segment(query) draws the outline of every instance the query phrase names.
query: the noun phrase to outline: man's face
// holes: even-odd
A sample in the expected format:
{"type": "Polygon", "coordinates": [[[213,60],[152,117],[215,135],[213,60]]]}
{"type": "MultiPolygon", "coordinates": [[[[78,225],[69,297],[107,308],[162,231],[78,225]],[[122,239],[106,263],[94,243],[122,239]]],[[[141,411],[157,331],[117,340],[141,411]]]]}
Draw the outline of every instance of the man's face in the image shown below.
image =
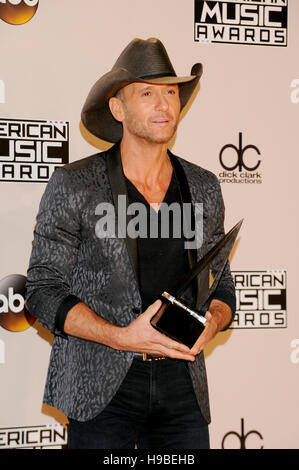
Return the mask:
{"type": "Polygon", "coordinates": [[[173,136],[177,128],[179,119],[180,109],[179,89],[177,84],[173,85],[161,85],[137,82],[129,85],[123,88],[120,94],[124,116],[122,122],[124,131],[133,136],[154,143],[167,143],[173,136]]]}

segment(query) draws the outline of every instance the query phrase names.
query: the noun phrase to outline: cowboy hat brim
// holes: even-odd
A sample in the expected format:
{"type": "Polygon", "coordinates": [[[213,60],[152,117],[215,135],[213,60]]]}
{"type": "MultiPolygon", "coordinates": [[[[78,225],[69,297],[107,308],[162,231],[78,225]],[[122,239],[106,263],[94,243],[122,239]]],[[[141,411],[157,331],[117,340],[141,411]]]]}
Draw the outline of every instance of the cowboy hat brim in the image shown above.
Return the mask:
{"type": "Polygon", "coordinates": [[[201,64],[197,63],[192,67],[190,76],[179,77],[175,76],[147,77],[138,77],[134,76],[125,68],[114,69],[104,75],[94,84],[89,93],[86,100],[81,113],[81,120],[83,125],[90,133],[99,138],[108,142],[114,143],[119,141],[122,137],[122,124],[114,119],[110,111],[109,104],[109,99],[117,93],[121,88],[135,82],[142,82],[156,84],[178,84],[181,104],[181,111],[185,107],[191,96],[202,74],[203,69],[201,64]]]}

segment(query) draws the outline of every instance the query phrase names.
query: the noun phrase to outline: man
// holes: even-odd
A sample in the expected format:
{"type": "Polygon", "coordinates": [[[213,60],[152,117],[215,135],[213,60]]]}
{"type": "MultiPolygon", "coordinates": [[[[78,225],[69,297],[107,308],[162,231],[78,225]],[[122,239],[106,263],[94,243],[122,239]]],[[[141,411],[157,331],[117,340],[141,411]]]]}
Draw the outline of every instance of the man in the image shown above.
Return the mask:
{"type": "MultiPolygon", "coordinates": [[[[177,128],[181,110],[185,107],[202,74],[202,64],[194,64],[190,76],[177,77],[164,47],[159,40],[152,38],[147,40],[134,39],[123,51],[111,71],[99,79],[90,91],[82,112],[82,121],[88,131],[105,140],[117,143],[110,150],[75,162],[55,171],[48,184],[40,205],[32,253],[27,276],[27,304],[32,314],[55,334],[48,373],[44,402],[61,410],[69,418],[69,448],[134,448],[135,443],[140,448],[209,448],[208,424],[210,420],[207,385],[203,354],[204,345],[231,322],[235,299],[233,282],[227,265],[205,315],[207,320],[205,330],[191,349],[159,332],[149,322],[161,305],[159,298],[163,290],[169,290],[184,273],[215,244],[223,234],[224,207],[218,181],[212,173],[173,155],[167,147],[177,128]],[[98,226],[102,208],[114,207],[118,226],[123,217],[119,204],[120,196],[126,197],[126,210],[137,201],[147,208],[147,220],[156,220],[160,230],[163,222],[159,209],[164,203],[190,204],[203,203],[203,240],[198,249],[186,248],[184,234],[177,238],[172,230],[169,239],[162,238],[160,231],[158,237],[136,237],[128,235],[129,209],[121,233],[116,230],[108,236],[102,236],[98,226]]],[[[196,288],[190,286],[188,297],[195,303],[196,288]]]]}

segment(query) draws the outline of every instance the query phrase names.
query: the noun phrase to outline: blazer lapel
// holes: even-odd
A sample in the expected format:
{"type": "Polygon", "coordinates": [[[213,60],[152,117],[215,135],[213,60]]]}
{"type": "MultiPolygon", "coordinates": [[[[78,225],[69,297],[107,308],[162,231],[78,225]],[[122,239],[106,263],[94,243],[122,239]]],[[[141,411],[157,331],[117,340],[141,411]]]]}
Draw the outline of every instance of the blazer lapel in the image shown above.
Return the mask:
{"type": "Polygon", "coordinates": [[[107,169],[115,208],[115,212],[117,217],[118,225],[125,240],[127,248],[138,286],[139,286],[138,254],[137,243],[137,239],[129,237],[127,233],[127,229],[128,223],[133,216],[128,215],[128,197],[125,179],[122,166],[119,142],[107,151],[107,169]],[[118,196],[125,196],[125,218],[118,213],[118,196]]]}
{"type": "MultiPolygon", "coordinates": [[[[175,155],[168,151],[168,154],[170,158],[176,178],[179,183],[179,189],[181,198],[181,202],[184,204],[186,203],[191,205],[191,228],[194,234],[195,226],[195,217],[192,202],[191,195],[188,182],[186,175],[182,166],[175,155]]],[[[188,255],[190,268],[192,268],[197,261],[197,249],[188,249],[188,255]]],[[[188,224],[185,224],[186,231],[190,231],[189,230],[188,224]]]]}
{"type": "MultiPolygon", "coordinates": [[[[195,233],[196,226],[195,221],[194,209],[193,208],[190,190],[187,178],[184,170],[177,157],[168,150],[168,154],[172,163],[176,178],[179,183],[179,188],[181,199],[182,204],[190,204],[191,208],[191,230],[195,233]]],[[[190,269],[196,264],[197,260],[197,249],[188,248],[188,257],[190,269]]],[[[192,295],[193,299],[197,299],[198,295],[198,283],[195,279],[192,283],[192,295]]],[[[190,233],[188,224],[184,221],[186,232],[184,233],[190,233]]]]}

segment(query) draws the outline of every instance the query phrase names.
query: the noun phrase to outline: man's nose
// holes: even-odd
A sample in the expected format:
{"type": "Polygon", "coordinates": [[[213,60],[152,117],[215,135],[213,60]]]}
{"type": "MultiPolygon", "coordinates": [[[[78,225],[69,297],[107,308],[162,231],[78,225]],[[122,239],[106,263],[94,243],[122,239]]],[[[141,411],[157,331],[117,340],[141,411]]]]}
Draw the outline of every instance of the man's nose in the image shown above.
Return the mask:
{"type": "Polygon", "coordinates": [[[162,93],[158,93],[156,99],[156,108],[160,110],[168,110],[169,106],[168,99],[167,101],[167,96],[165,96],[165,94],[161,92],[162,93]]]}

